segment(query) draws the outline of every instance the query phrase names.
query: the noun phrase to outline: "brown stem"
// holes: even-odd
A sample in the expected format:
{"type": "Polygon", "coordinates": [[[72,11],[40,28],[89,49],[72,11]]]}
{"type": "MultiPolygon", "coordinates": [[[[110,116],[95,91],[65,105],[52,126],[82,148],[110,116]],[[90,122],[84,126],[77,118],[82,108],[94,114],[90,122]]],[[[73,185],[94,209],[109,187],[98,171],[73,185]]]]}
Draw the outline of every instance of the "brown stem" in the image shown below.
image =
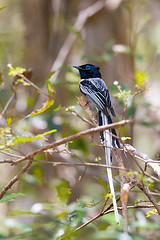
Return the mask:
{"type": "Polygon", "coordinates": [[[4,187],[0,193],[0,199],[2,199],[5,194],[8,190],[9,189],[13,186],[15,182],[16,182],[20,179],[21,175],[25,173],[30,167],[32,163],[32,160],[28,161],[28,162],[21,170],[17,175],[13,177],[9,183],[4,187]]]}
{"type": "MultiPolygon", "coordinates": [[[[122,204],[122,213],[123,225],[123,229],[124,233],[128,234],[128,223],[127,208],[127,201],[122,201],[122,200],[121,198],[122,204]]],[[[124,168],[124,166],[122,158],[120,153],[118,149],[113,149],[113,152],[117,161],[118,165],[121,169],[125,169],[124,168]]],[[[120,169],[121,176],[122,174],[121,181],[121,194],[123,194],[123,187],[126,182],[128,182],[127,178],[125,177],[124,172],[124,170],[123,171],[121,170],[120,169]]]]}
{"type": "Polygon", "coordinates": [[[138,187],[141,191],[143,191],[150,201],[151,203],[152,201],[152,203],[157,210],[157,211],[160,216],[160,208],[159,204],[158,204],[150,193],[142,184],[138,183],[137,182],[133,180],[132,183],[138,187]]]}
{"type": "Polygon", "coordinates": [[[85,130],[86,131],[82,131],[76,134],[59,140],[49,144],[41,148],[34,152],[30,153],[27,155],[16,161],[14,161],[14,164],[18,163],[27,159],[33,159],[36,155],[49,149],[69,142],[87,135],[94,134],[98,132],[100,132],[108,129],[117,128],[125,125],[131,122],[133,120],[124,120],[119,122],[110,124],[106,126],[101,126],[85,130]]]}

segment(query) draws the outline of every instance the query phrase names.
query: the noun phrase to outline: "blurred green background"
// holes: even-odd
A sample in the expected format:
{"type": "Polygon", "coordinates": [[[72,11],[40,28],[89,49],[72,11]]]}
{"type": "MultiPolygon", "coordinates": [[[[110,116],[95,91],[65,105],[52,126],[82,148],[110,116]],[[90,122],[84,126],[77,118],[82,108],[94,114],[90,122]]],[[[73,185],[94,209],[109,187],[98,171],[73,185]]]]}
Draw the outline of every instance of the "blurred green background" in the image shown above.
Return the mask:
{"type": "MultiPolygon", "coordinates": [[[[22,136],[42,134],[53,129],[57,129],[56,133],[47,135],[49,142],[74,134],[90,127],[90,126],[75,115],[74,111],[84,117],[88,117],[77,103],[77,97],[81,96],[78,85],[80,79],[78,73],[71,66],[90,63],[100,66],[102,75],[111,93],[114,107],[117,114],[115,121],[133,118],[135,122],[118,130],[119,135],[132,138],[127,141],[153,159],[158,159],[160,152],[160,143],[159,139],[160,127],[160,82],[159,78],[160,70],[160,0],[109,0],[105,1],[81,0],[15,0],[9,1],[1,0],[0,5],[0,108],[2,113],[9,99],[13,96],[12,100],[4,113],[0,117],[1,140],[0,144],[4,145],[11,136],[22,136]],[[52,107],[40,114],[24,119],[30,112],[40,109],[46,98],[43,94],[39,94],[36,89],[22,84],[16,85],[14,76],[9,76],[8,63],[15,67],[24,67],[30,74],[26,76],[39,87],[46,91],[46,80],[50,72],[56,71],[51,78],[52,84],[56,91],[55,103],[52,107]],[[6,127],[8,118],[12,118],[11,131],[7,136],[6,127]]],[[[58,239],[64,234],[68,234],[98,213],[104,204],[104,196],[108,190],[101,182],[99,178],[106,180],[102,169],[68,166],[55,166],[41,162],[36,162],[6,194],[17,193],[16,198],[11,194],[11,199],[0,203],[0,239],[25,239],[29,240],[58,239]]],[[[103,149],[93,144],[99,141],[99,136],[95,135],[93,139],[86,137],[57,148],[59,152],[51,154],[46,153],[37,155],[38,160],[51,160],[57,162],[76,163],[85,161],[96,163],[100,161],[104,163],[103,149]]],[[[114,214],[109,214],[97,220],[74,234],[63,239],[123,239],[122,227],[117,227],[114,218],[114,214]]],[[[160,227],[158,223],[160,217],[152,215],[146,219],[147,209],[128,210],[130,239],[159,239],[160,227]]],[[[25,163],[21,163],[16,166],[11,166],[7,164],[0,164],[0,185],[1,189],[15,176],[25,163]]],[[[44,145],[45,141],[37,140],[30,143],[19,144],[10,149],[14,153],[24,155],[37,149],[44,145]]],[[[137,190],[130,192],[129,199],[129,205],[133,205],[140,200],[147,200],[145,196],[137,190]]],[[[126,167],[136,170],[135,163],[132,158],[124,156],[124,163],[126,167]]],[[[158,196],[159,186],[147,179],[147,184],[152,184],[151,192],[156,189],[158,196]]],[[[0,161],[12,158],[0,151],[0,161]]],[[[118,197],[119,193],[119,183],[115,183],[118,197]]],[[[160,197],[155,196],[158,202],[160,197]]]]}

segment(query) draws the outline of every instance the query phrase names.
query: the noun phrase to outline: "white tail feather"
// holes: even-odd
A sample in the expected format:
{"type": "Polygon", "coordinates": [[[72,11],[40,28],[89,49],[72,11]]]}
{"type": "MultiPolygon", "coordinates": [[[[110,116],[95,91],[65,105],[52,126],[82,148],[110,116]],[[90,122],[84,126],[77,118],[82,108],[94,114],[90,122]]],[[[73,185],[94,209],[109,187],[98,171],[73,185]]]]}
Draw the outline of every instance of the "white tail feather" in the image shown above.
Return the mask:
{"type": "MultiPolygon", "coordinates": [[[[111,161],[112,147],[112,137],[109,133],[109,130],[107,130],[103,132],[104,136],[104,143],[106,147],[105,148],[105,155],[106,163],[107,165],[111,165],[111,161]]],[[[113,205],[114,209],[115,217],[117,223],[120,224],[119,219],[118,211],[117,206],[115,194],[112,175],[112,170],[109,168],[107,168],[108,179],[111,193],[113,197],[112,202],[113,200],[113,205]]],[[[108,125],[108,120],[106,116],[102,113],[101,112],[102,120],[102,124],[104,125],[108,125]]]]}

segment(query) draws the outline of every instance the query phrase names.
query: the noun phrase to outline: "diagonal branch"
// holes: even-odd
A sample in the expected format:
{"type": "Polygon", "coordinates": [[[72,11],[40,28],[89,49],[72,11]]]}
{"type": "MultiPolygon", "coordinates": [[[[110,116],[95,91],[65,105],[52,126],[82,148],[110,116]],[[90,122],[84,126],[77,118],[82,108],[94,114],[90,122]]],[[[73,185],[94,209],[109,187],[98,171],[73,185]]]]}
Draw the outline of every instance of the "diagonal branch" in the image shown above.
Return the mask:
{"type": "Polygon", "coordinates": [[[124,120],[119,122],[110,124],[105,126],[101,126],[85,130],[78,133],[74,135],[72,135],[68,137],[64,138],[49,144],[39,149],[34,152],[30,153],[16,161],[14,161],[14,164],[21,162],[27,159],[32,159],[38,154],[47,150],[51,148],[56,147],[60,145],[65,144],[69,142],[80,138],[84,136],[97,133],[103,131],[107,129],[111,129],[121,127],[133,121],[131,120],[124,120]]]}
{"type": "MultiPolygon", "coordinates": [[[[101,217],[110,213],[113,213],[114,211],[115,210],[110,208],[113,207],[113,204],[110,204],[110,206],[102,212],[98,214],[89,220],[85,223],[78,227],[70,234],[63,236],[65,237],[60,238],[60,240],[65,239],[66,237],[70,236],[81,229],[87,226],[88,225],[101,217]]],[[[145,208],[144,209],[152,208],[155,206],[152,204],[148,204],[150,205],[141,205],[127,206],[127,209],[141,209],[145,208]]],[[[118,210],[121,211],[124,209],[122,207],[118,207],[118,210]]],[[[118,199],[119,201],[119,198],[118,199]]]]}
{"type": "Polygon", "coordinates": [[[12,177],[12,180],[4,187],[0,193],[0,199],[2,199],[2,198],[8,190],[9,189],[15,184],[13,183],[15,183],[20,179],[21,175],[25,173],[30,167],[32,163],[32,160],[28,161],[28,162],[21,170],[16,176],[15,175],[13,179],[12,177]]]}
{"type": "MultiPolygon", "coordinates": [[[[120,170],[121,180],[121,195],[122,209],[122,213],[123,225],[123,229],[124,233],[128,234],[128,223],[127,206],[127,201],[124,201],[123,197],[124,195],[124,188],[125,184],[129,181],[128,180],[125,175],[125,171],[124,170],[120,170]]],[[[121,155],[119,151],[119,149],[113,149],[113,152],[116,159],[119,167],[123,169],[124,169],[124,166],[123,161],[121,155]]],[[[128,196],[127,199],[128,201],[128,196]]]]}
{"type": "Polygon", "coordinates": [[[131,122],[133,120],[123,120],[123,121],[105,126],[97,127],[85,130],[76,134],[59,140],[49,144],[41,148],[34,152],[30,153],[23,157],[17,160],[12,162],[12,165],[14,165],[18,163],[28,159],[30,160],[22,169],[19,173],[19,174],[14,177],[3,189],[0,193],[0,199],[2,198],[9,188],[11,188],[15,182],[17,182],[22,174],[26,172],[31,165],[32,163],[32,159],[38,154],[47,150],[51,148],[56,147],[60,145],[65,144],[76,139],[78,139],[82,137],[90,134],[94,134],[98,132],[103,131],[107,129],[117,128],[125,125],[126,124],[131,122]]]}
{"type": "Polygon", "coordinates": [[[130,155],[138,159],[143,161],[144,163],[145,161],[145,170],[144,170],[145,172],[148,165],[158,176],[160,179],[160,161],[155,161],[151,159],[145,154],[141,152],[132,146],[128,144],[125,144],[125,149],[123,150],[127,150],[130,155]]]}
{"type": "MultiPolygon", "coordinates": [[[[52,82],[56,81],[55,80],[58,76],[59,72],[57,71],[64,63],[71,49],[71,48],[77,37],[77,35],[72,33],[69,33],[63,45],[59,51],[58,55],[51,68],[51,71],[56,71],[52,78],[52,82]]],[[[78,32],[80,32],[84,26],[88,18],[94,15],[98,12],[105,7],[106,4],[105,1],[96,1],[94,4],[85,9],[80,11],[77,17],[76,21],[74,25],[74,29],[78,32]]]]}
{"type": "Polygon", "coordinates": [[[150,201],[154,206],[157,210],[157,211],[160,216],[160,206],[159,205],[147,189],[141,184],[134,180],[132,180],[132,183],[138,187],[141,191],[145,193],[145,194],[148,198],[150,201]]]}

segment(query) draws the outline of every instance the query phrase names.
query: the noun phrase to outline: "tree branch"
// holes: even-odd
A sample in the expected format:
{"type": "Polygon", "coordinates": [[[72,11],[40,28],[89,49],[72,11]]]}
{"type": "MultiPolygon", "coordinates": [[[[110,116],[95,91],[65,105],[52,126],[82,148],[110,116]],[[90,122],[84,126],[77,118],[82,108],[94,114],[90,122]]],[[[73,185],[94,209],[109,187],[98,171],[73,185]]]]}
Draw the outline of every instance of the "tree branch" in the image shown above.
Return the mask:
{"type": "Polygon", "coordinates": [[[125,149],[123,150],[127,150],[130,155],[136,157],[138,159],[143,161],[144,163],[145,161],[145,168],[144,170],[145,172],[148,165],[158,176],[160,179],[160,161],[155,161],[151,159],[145,154],[141,152],[132,146],[128,144],[125,144],[125,149]]]}
{"type": "Polygon", "coordinates": [[[158,204],[150,193],[142,184],[138,183],[136,182],[138,181],[132,180],[132,183],[138,187],[141,191],[143,191],[150,201],[151,202],[152,202],[154,206],[157,210],[157,211],[160,216],[160,208],[159,204],[158,204]]]}
{"type": "Polygon", "coordinates": [[[0,199],[2,199],[5,194],[8,190],[9,189],[15,184],[13,183],[15,183],[20,179],[21,175],[25,173],[30,167],[32,163],[32,160],[28,161],[28,162],[21,170],[17,175],[13,177],[11,181],[4,187],[0,193],[0,199]]]}
{"type": "Polygon", "coordinates": [[[60,145],[65,144],[69,142],[80,138],[84,136],[97,133],[108,129],[117,128],[125,125],[133,121],[131,120],[124,120],[119,122],[110,124],[105,126],[101,126],[85,130],[80,132],[76,134],[59,140],[49,144],[39,149],[34,152],[30,153],[14,162],[14,164],[16,164],[23,161],[27,159],[32,159],[38,154],[47,150],[51,148],[56,147],[60,145]]]}
{"type": "MultiPolygon", "coordinates": [[[[124,170],[120,170],[121,178],[121,194],[122,210],[122,214],[123,224],[123,228],[124,234],[125,232],[128,236],[128,224],[127,207],[128,197],[127,195],[127,200],[125,201],[123,197],[124,195],[124,188],[125,184],[129,181],[128,180],[125,175],[124,172],[125,172],[124,170]]],[[[117,161],[118,165],[121,169],[124,169],[125,168],[123,162],[119,149],[113,149],[113,152],[117,161]]]]}
{"type": "MultiPolygon", "coordinates": [[[[112,204],[108,207],[102,212],[98,214],[94,217],[74,230],[71,234],[67,235],[64,236],[60,238],[60,240],[64,239],[69,236],[70,236],[81,229],[88,225],[99,218],[110,213],[113,213],[114,211],[114,209],[109,209],[114,205],[112,204]]],[[[131,206],[127,206],[127,209],[140,209],[144,208],[145,209],[152,208],[155,206],[151,204],[149,205],[139,205],[131,206]]],[[[118,210],[121,211],[122,211],[123,208],[122,207],[118,207],[118,210]]]]}
{"type": "MultiPolygon", "coordinates": [[[[59,72],[57,71],[64,63],[71,49],[71,48],[77,37],[77,35],[72,33],[69,33],[63,45],[59,51],[58,55],[51,68],[51,71],[56,71],[56,72],[52,77],[52,84],[58,76],[59,72]]],[[[88,18],[94,15],[98,12],[105,7],[106,3],[105,1],[96,1],[96,2],[87,8],[80,11],[75,22],[74,26],[73,26],[76,31],[79,32],[81,31],[88,18]]]]}

